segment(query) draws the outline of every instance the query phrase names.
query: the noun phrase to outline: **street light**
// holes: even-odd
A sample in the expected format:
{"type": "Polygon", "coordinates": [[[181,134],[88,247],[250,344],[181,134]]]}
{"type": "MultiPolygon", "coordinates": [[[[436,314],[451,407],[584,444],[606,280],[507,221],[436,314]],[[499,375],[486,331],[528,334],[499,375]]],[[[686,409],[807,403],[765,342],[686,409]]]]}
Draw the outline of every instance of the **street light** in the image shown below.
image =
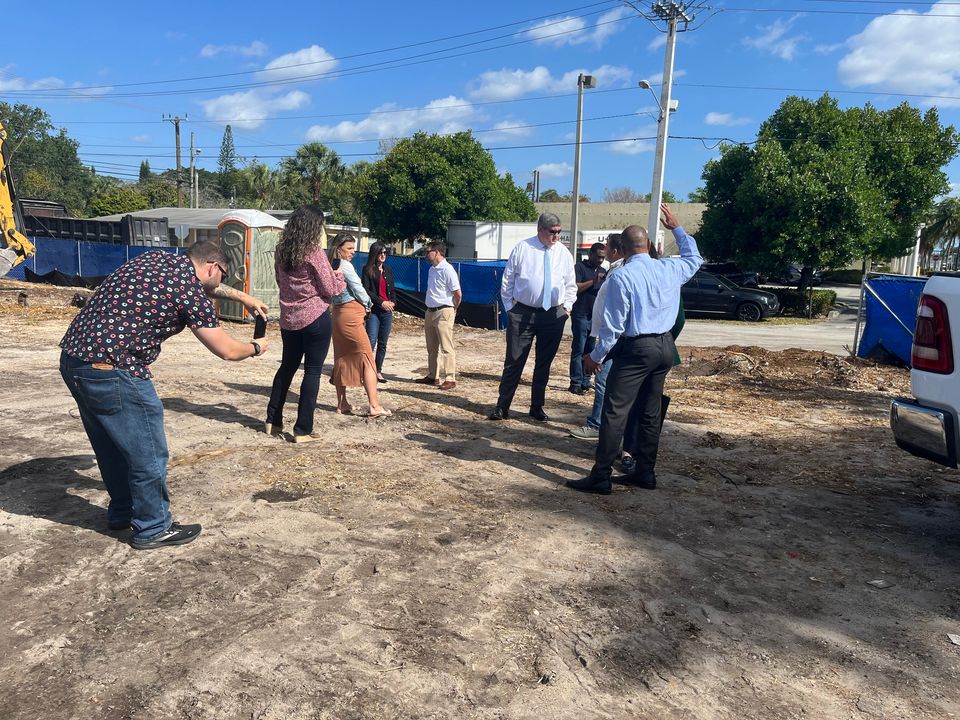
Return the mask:
{"type": "Polygon", "coordinates": [[[571,253],[576,261],[577,256],[578,234],[579,188],[582,128],[583,92],[584,88],[591,89],[596,87],[596,80],[594,76],[581,73],[578,77],[578,99],[575,152],[572,207],[571,216],[571,253]]]}

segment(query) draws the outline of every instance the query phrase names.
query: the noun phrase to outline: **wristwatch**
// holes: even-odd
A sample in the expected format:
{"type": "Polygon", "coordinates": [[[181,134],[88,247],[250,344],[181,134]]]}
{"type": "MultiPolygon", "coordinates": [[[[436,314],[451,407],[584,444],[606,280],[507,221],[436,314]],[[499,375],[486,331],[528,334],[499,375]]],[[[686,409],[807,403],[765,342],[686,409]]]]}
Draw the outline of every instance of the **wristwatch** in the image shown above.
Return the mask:
{"type": "Polygon", "coordinates": [[[254,356],[259,356],[262,352],[260,344],[255,341],[251,343],[254,349],[254,356]]]}

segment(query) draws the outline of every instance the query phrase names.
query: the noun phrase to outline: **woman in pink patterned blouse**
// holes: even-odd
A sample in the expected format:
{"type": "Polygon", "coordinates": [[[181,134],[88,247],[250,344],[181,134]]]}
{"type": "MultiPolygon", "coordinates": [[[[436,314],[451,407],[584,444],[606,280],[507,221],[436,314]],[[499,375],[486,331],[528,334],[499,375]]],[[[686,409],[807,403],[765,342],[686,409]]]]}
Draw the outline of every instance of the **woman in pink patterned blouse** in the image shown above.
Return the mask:
{"type": "Polygon", "coordinates": [[[294,211],[285,227],[275,250],[275,270],[280,296],[280,323],[283,346],[281,364],[275,376],[267,409],[265,429],[268,434],[277,435],[283,433],[282,410],[291,382],[303,359],[304,375],[300,388],[297,419],[292,436],[294,442],[308,442],[319,438],[312,432],[321,372],[330,345],[332,328],[329,302],[346,288],[342,273],[333,271],[323,247],[325,243],[324,215],[316,205],[305,205],[294,211]]]}

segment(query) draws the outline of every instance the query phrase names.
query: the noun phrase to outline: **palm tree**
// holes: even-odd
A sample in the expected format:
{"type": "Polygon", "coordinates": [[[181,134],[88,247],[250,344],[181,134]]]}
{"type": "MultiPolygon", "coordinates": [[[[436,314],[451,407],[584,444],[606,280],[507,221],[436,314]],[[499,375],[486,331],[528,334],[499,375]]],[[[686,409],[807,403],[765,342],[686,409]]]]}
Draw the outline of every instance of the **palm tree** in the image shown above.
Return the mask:
{"type": "Polygon", "coordinates": [[[241,171],[241,182],[243,189],[243,194],[249,198],[257,209],[264,210],[276,205],[281,190],[278,173],[272,171],[266,164],[255,161],[241,171]]]}
{"type": "Polygon", "coordinates": [[[939,202],[934,209],[927,226],[921,231],[921,254],[929,258],[937,246],[941,245],[941,269],[946,268],[947,263],[953,258],[955,245],[960,236],[960,197],[948,197],[939,202]]]}
{"type": "Polygon", "coordinates": [[[335,151],[319,142],[312,142],[299,147],[295,156],[284,161],[283,166],[284,174],[302,183],[311,203],[320,205],[329,204],[335,200],[336,192],[345,175],[345,167],[339,156],[335,151]]]}

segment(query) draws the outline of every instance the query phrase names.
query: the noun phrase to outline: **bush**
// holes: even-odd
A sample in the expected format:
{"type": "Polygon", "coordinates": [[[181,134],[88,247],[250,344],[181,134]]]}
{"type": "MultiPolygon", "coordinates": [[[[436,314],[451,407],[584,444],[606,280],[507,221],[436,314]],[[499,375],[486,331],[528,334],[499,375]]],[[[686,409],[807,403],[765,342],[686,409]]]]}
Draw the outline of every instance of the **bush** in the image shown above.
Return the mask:
{"type": "MultiPolygon", "coordinates": [[[[790,289],[777,289],[775,294],[779,297],[782,314],[803,317],[807,317],[810,303],[810,295],[809,291],[802,292],[790,289]]],[[[837,293],[831,290],[814,290],[812,296],[813,316],[825,316],[830,308],[836,301],[837,293]]]]}
{"type": "Polygon", "coordinates": [[[844,270],[831,270],[822,272],[822,277],[824,281],[848,284],[853,284],[860,285],[862,278],[862,271],[855,269],[846,269],[844,270]]]}

